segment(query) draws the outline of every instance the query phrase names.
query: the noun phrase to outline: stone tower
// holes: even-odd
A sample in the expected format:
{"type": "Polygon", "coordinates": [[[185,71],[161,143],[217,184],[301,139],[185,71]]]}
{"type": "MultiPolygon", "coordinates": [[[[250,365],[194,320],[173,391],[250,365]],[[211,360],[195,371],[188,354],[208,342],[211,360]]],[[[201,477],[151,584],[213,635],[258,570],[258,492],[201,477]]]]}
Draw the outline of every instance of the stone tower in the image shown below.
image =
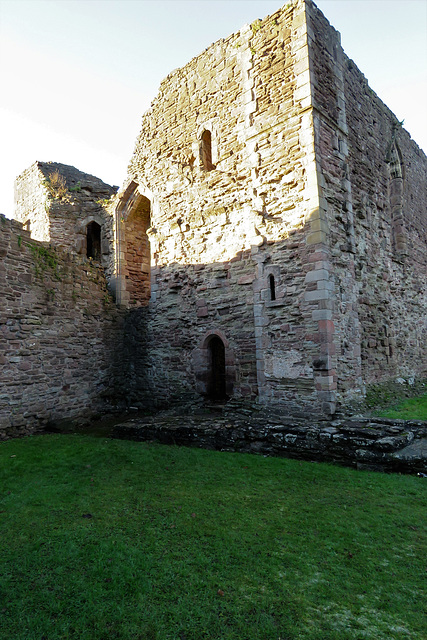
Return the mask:
{"type": "Polygon", "coordinates": [[[160,402],[209,400],[215,402],[237,401],[334,414],[337,404],[346,405],[363,397],[367,385],[399,376],[426,376],[425,356],[426,206],[426,157],[368,85],[365,78],[343,51],[339,35],[311,1],[300,0],[218,42],[166,78],[144,119],[125,185],[120,193],[116,214],[119,302],[130,311],[134,328],[143,325],[144,342],[135,328],[133,354],[142,354],[143,364],[134,375],[135,394],[143,392],[160,402]]]}

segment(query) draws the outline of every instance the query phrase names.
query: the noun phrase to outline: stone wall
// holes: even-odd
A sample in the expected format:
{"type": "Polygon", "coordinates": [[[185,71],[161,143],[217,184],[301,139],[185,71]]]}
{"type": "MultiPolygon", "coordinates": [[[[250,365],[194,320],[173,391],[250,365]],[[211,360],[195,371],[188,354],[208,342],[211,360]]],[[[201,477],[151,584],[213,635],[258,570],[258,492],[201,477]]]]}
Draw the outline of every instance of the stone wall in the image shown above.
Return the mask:
{"type": "Polygon", "coordinates": [[[342,51],[339,36],[312,2],[299,0],[214,45],[166,78],[144,119],[125,186],[119,195],[120,299],[125,306],[147,305],[146,381],[154,397],[165,399],[206,396],[211,336],[219,336],[226,352],[226,383],[233,397],[281,405],[288,410],[307,409],[333,413],[338,405],[361,399],[368,384],[398,376],[425,376],[423,309],[425,305],[425,193],[416,186],[425,182],[426,159],[394,117],[369,88],[361,73],[342,51]],[[133,221],[143,199],[149,212],[148,245],[133,221]],[[151,281],[138,275],[144,268],[151,248],[151,281]],[[133,233],[143,252],[134,259],[133,233]]]}
{"type": "Polygon", "coordinates": [[[37,422],[26,403],[22,411],[17,398],[28,380],[28,398],[47,397],[49,409],[40,418],[76,412],[79,392],[83,412],[105,387],[115,386],[115,395],[139,407],[210,403],[278,407],[282,413],[305,412],[330,414],[363,398],[368,385],[398,378],[426,377],[425,342],[426,274],[426,157],[370,88],[362,74],[341,48],[339,35],[310,0],[300,0],[216,43],[163,81],[158,94],[145,115],[127,178],[120,192],[94,177],[62,164],[37,162],[16,181],[17,218],[28,230],[4,221],[2,278],[6,299],[1,308],[8,356],[3,412],[10,397],[18,421],[29,415],[31,424],[37,422]],[[34,342],[37,358],[33,362],[25,335],[50,336],[34,342]],[[111,310],[103,273],[123,313],[111,310]],[[40,377],[26,373],[45,361],[50,364],[40,377]],[[36,238],[53,243],[60,253],[35,242],[36,238]],[[93,260],[85,260],[94,244],[93,260]],[[61,345],[53,347],[56,331],[61,345]],[[51,398],[60,397],[57,410],[51,398]]]}
{"type": "MultiPolygon", "coordinates": [[[[205,393],[211,336],[219,336],[225,347],[227,387],[235,398],[286,404],[289,410],[304,407],[333,411],[333,378],[324,351],[323,311],[319,302],[325,295],[307,273],[324,265],[322,249],[317,246],[318,202],[311,117],[306,111],[310,98],[307,40],[304,3],[299,1],[215,44],[183,68],[166,77],[149,111],[143,117],[142,128],[130,166],[128,180],[119,196],[119,216],[129,235],[131,225],[126,222],[132,211],[130,190],[150,201],[151,226],[148,230],[152,256],[151,300],[146,317],[148,333],[147,380],[139,385],[150,384],[153,395],[165,399],[175,397],[202,398],[205,393]],[[206,162],[206,135],[211,144],[206,162]]],[[[122,249],[121,301],[129,307],[131,282],[125,278],[130,269],[122,249]]]]}
{"type": "Polygon", "coordinates": [[[114,196],[118,187],[111,187],[98,178],[80,171],[71,166],[52,162],[35,162],[32,166],[20,175],[15,181],[15,207],[14,218],[23,223],[30,232],[33,239],[50,243],[65,250],[84,256],[88,253],[87,229],[89,224],[94,222],[101,227],[100,249],[94,253],[94,259],[102,264],[106,271],[108,280],[112,280],[115,272],[114,223],[113,211],[114,207],[114,196]]]}
{"type": "Polygon", "coordinates": [[[370,88],[364,76],[342,50],[339,35],[315,6],[308,1],[307,12],[316,150],[320,191],[324,198],[327,223],[327,237],[333,269],[335,296],[330,314],[333,325],[338,377],[338,395],[341,402],[346,403],[363,394],[367,385],[398,378],[425,378],[427,370],[425,347],[427,340],[426,328],[427,278],[427,198],[424,186],[427,182],[427,158],[390,111],[370,88]]]}
{"type": "Polygon", "coordinates": [[[184,417],[159,414],[155,417],[134,418],[113,427],[113,437],[143,441],[157,441],[161,443],[258,454],[288,457],[312,461],[329,461],[363,470],[426,474],[427,468],[427,423],[419,421],[393,420],[382,418],[360,418],[330,421],[282,416],[278,418],[267,414],[259,417],[255,411],[252,416],[240,416],[236,414],[228,416],[188,415],[184,417]]]}
{"type": "Polygon", "coordinates": [[[50,421],[95,413],[106,406],[106,399],[114,387],[115,371],[114,363],[119,361],[116,350],[121,324],[121,317],[106,289],[105,275],[100,267],[83,258],[53,248],[47,244],[34,241],[20,223],[0,217],[0,438],[33,432],[50,421]]]}

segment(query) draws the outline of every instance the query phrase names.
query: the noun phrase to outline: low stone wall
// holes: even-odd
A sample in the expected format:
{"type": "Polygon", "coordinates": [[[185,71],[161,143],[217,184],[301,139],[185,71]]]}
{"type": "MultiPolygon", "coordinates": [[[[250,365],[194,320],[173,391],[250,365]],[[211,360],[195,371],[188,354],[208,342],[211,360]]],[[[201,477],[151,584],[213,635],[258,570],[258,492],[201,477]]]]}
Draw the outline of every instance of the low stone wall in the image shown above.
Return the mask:
{"type": "Polygon", "coordinates": [[[225,418],[202,415],[194,416],[161,416],[135,418],[115,426],[112,437],[144,441],[154,440],[163,443],[230,451],[245,452],[288,457],[312,461],[328,461],[361,469],[407,473],[425,473],[427,469],[427,422],[398,420],[358,418],[330,422],[321,420],[317,422],[299,418],[283,418],[279,421],[247,417],[225,418]]]}
{"type": "Polygon", "coordinates": [[[114,385],[115,347],[122,317],[107,292],[104,271],[86,259],[55,249],[44,243],[34,241],[20,223],[0,216],[0,439],[32,433],[52,420],[97,412],[106,406],[106,399],[114,385]]]}

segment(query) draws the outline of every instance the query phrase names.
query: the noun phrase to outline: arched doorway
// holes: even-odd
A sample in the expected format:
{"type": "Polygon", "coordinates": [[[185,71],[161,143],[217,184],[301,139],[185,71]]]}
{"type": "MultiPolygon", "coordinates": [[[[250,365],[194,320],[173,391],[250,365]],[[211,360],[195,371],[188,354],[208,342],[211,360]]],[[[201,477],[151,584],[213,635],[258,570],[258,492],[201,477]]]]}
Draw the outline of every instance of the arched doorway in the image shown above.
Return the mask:
{"type": "Polygon", "coordinates": [[[99,261],[101,258],[101,226],[97,222],[93,221],[87,225],[87,229],[86,233],[87,237],[86,252],[87,257],[99,261]]]}
{"type": "Polygon", "coordinates": [[[225,402],[228,398],[226,392],[226,377],[225,354],[225,347],[223,342],[219,337],[215,335],[210,340],[208,344],[209,363],[208,378],[208,384],[207,388],[208,394],[208,398],[213,402],[225,402]]]}

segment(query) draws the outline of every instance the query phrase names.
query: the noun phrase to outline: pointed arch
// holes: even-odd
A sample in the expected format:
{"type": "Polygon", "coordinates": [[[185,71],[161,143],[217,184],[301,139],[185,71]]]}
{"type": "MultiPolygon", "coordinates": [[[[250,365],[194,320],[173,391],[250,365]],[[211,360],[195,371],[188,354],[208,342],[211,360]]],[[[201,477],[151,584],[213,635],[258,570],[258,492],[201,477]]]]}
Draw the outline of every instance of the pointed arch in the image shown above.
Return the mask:
{"type": "Polygon", "coordinates": [[[116,209],[116,223],[118,251],[117,278],[117,300],[120,304],[128,307],[143,306],[148,304],[151,294],[150,275],[151,259],[150,244],[147,233],[151,223],[151,200],[139,192],[137,183],[132,181],[123,194],[116,209]]]}

